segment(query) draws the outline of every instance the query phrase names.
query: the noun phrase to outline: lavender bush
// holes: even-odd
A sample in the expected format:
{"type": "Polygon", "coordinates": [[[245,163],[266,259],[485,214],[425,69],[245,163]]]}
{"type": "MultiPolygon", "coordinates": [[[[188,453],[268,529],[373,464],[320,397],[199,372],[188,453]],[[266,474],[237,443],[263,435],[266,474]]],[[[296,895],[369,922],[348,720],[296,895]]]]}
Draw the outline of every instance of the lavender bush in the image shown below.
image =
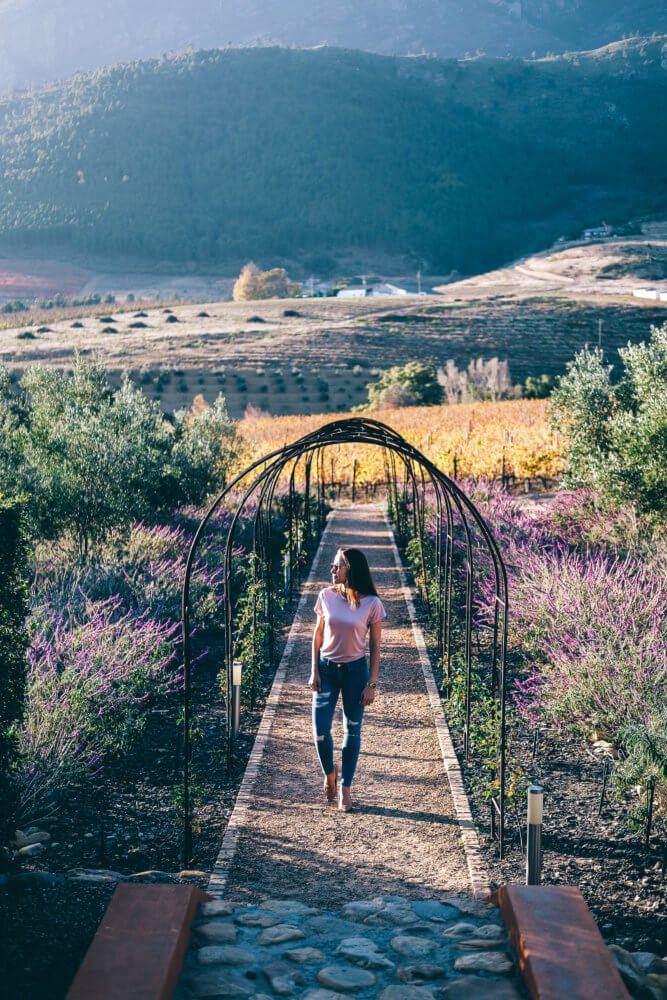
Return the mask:
{"type": "MultiPolygon", "coordinates": [[[[649,781],[656,782],[657,809],[667,798],[667,539],[652,533],[631,507],[601,509],[590,491],[561,492],[549,505],[524,506],[496,484],[465,482],[463,486],[494,532],[508,571],[511,680],[510,692],[516,709],[527,723],[546,722],[557,724],[579,738],[603,737],[614,745],[622,760],[616,772],[621,787],[644,789],[649,781]]],[[[480,541],[476,538],[475,624],[482,628],[491,624],[493,584],[490,562],[480,541]]],[[[463,575],[462,540],[457,538],[454,562],[455,580],[463,575]]],[[[454,608],[461,612],[460,596],[455,589],[454,608]]],[[[429,534],[434,539],[435,525],[431,522],[429,534]]]]}
{"type": "Polygon", "coordinates": [[[182,683],[182,673],[178,658],[178,625],[156,621],[147,609],[142,614],[126,608],[117,595],[106,600],[87,600],[56,615],[47,604],[33,608],[27,699],[22,734],[24,765],[22,806],[25,812],[68,783],[90,774],[108,757],[129,751],[145,724],[149,709],[163,703],[182,683]]]}
{"type": "MultiPolygon", "coordinates": [[[[33,592],[34,599],[48,603],[54,608],[80,607],[87,599],[102,600],[115,596],[120,597],[126,606],[138,612],[149,607],[153,616],[162,621],[179,621],[181,616],[180,601],[188,551],[192,540],[192,532],[180,526],[168,525],[149,526],[141,522],[130,525],[129,531],[111,533],[101,546],[96,561],[83,564],[74,563],[56,547],[42,547],[41,556],[37,563],[33,592]]],[[[222,576],[223,549],[213,529],[205,537],[193,569],[191,587],[194,621],[199,627],[216,628],[222,625],[221,603],[224,591],[222,576]]]]}
{"type": "MultiPolygon", "coordinates": [[[[192,507],[173,512],[169,524],[131,523],[126,530],[112,529],[99,544],[93,560],[73,563],[69,552],[57,543],[41,542],[35,555],[31,597],[29,671],[25,718],[21,735],[23,766],[21,779],[22,813],[29,816],[47,800],[63,793],[72,782],[90,778],[107,761],[132,751],[153,707],[167,703],[181,685],[180,599],[188,552],[202,512],[192,507]]],[[[205,531],[192,572],[190,587],[193,631],[222,632],[224,587],[222,541],[232,515],[227,507],[217,512],[205,531]]],[[[249,544],[256,507],[249,507],[239,521],[235,551],[235,572],[243,579],[246,551],[241,543],[249,544]]],[[[282,491],[276,498],[275,530],[282,537],[282,491]]]]}

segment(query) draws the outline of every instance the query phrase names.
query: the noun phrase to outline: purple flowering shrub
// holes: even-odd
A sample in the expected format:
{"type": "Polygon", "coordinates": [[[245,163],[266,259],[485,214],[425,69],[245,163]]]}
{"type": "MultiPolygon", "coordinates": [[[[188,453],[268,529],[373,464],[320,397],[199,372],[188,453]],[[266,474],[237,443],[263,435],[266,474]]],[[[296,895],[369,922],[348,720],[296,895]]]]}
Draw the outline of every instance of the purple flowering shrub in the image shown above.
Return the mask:
{"type": "MultiPolygon", "coordinates": [[[[621,755],[617,776],[620,787],[645,787],[648,781],[656,781],[661,803],[667,783],[667,538],[644,533],[632,510],[599,510],[590,492],[561,493],[548,505],[526,509],[502,492],[487,487],[472,496],[492,526],[508,570],[511,650],[522,665],[511,680],[511,695],[518,710],[528,722],[550,721],[586,738],[594,736],[610,741],[621,755]]],[[[487,602],[492,592],[490,575],[483,575],[476,610],[479,619],[489,621],[487,602]]]]}
{"type": "MultiPolygon", "coordinates": [[[[106,600],[113,597],[119,597],[127,607],[139,611],[149,607],[152,615],[161,621],[179,621],[181,614],[180,603],[187,556],[193,535],[181,526],[161,525],[150,526],[139,522],[132,525],[127,533],[112,532],[99,548],[98,559],[78,565],[56,550],[37,564],[33,589],[33,596],[57,609],[83,606],[87,600],[106,600]]],[[[204,538],[191,575],[191,599],[194,623],[200,627],[217,628],[222,627],[223,567],[223,549],[218,537],[212,530],[204,538]]]]}
{"type": "MultiPolygon", "coordinates": [[[[69,783],[90,777],[108,760],[130,752],[146,723],[150,710],[160,704],[177,705],[173,697],[182,684],[181,641],[181,592],[188,553],[202,511],[182,507],[167,524],[132,523],[127,530],[111,530],[99,544],[92,559],[76,562],[60,543],[41,542],[34,557],[34,576],[31,590],[29,670],[25,717],[22,732],[22,812],[27,814],[66,789],[69,783]]],[[[193,632],[221,633],[223,627],[224,567],[224,537],[232,515],[228,506],[216,513],[203,533],[191,575],[190,591],[193,632]]],[[[244,546],[250,543],[255,507],[248,507],[239,521],[234,550],[234,571],[242,582],[248,562],[244,546]]],[[[277,497],[275,527],[280,534],[282,493],[277,497]]],[[[199,642],[192,666],[204,655],[199,642]]]]}
{"type": "MultiPolygon", "coordinates": [[[[552,722],[585,739],[596,735],[613,743],[622,758],[616,770],[620,787],[646,787],[647,781],[656,781],[657,802],[667,799],[667,678],[667,538],[656,533],[629,508],[601,509],[590,491],[561,492],[547,503],[537,504],[510,496],[500,485],[469,481],[461,485],[493,531],[507,570],[509,594],[508,691],[516,712],[526,723],[552,722]]],[[[491,563],[478,532],[474,531],[473,637],[487,635],[492,622],[494,585],[491,563]]],[[[455,538],[453,606],[459,617],[464,613],[464,542],[461,530],[455,538]]],[[[428,533],[430,543],[435,537],[436,524],[431,516],[428,533]]],[[[462,639],[455,614],[455,646],[462,639]]],[[[418,573],[414,539],[412,560],[418,573]]]]}
{"type": "Polygon", "coordinates": [[[33,607],[31,622],[31,643],[28,655],[28,687],[22,735],[24,762],[22,806],[25,812],[68,784],[94,772],[105,758],[129,751],[145,724],[149,709],[163,704],[182,683],[182,668],[179,658],[179,625],[156,621],[147,609],[141,612],[126,608],[118,596],[103,600],[84,599],[76,606],[57,613],[46,603],[33,607]]]}

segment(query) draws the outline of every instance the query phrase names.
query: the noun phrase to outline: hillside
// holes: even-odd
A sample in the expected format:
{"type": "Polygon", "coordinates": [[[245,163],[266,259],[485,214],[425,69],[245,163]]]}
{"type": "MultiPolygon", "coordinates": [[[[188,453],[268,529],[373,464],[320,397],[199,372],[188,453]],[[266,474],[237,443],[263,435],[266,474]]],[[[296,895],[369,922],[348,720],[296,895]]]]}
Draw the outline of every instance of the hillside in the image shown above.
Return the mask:
{"type": "Polygon", "coordinates": [[[44,253],[119,255],[202,265],[224,261],[235,267],[251,256],[271,264],[283,257],[302,261],[305,272],[323,273],[336,255],[352,248],[398,254],[416,267],[424,264],[435,273],[483,271],[548,244],[592,221],[622,219],[635,210],[656,210],[666,201],[667,137],[656,125],[655,109],[665,104],[664,40],[622,42],[595,52],[528,62],[482,59],[462,62],[384,57],[334,49],[294,50],[272,48],[202,51],[181,57],[115,67],[0,102],[0,239],[14,251],[37,247],[44,253]]]}
{"type": "Polygon", "coordinates": [[[464,4],[457,0],[363,0],[354,4],[333,0],[321,0],[305,5],[288,0],[278,3],[262,0],[241,4],[228,0],[192,0],[186,6],[178,0],[98,0],[93,4],[79,0],[0,0],[0,90],[23,87],[122,61],[159,56],[161,52],[184,51],[189,45],[195,48],[272,42],[286,45],[309,46],[321,44],[392,54],[432,53],[442,57],[458,57],[481,50],[492,56],[523,56],[597,47],[627,35],[667,31],[667,12],[660,0],[645,0],[633,4],[611,0],[473,0],[464,4]]]}
{"type": "Polygon", "coordinates": [[[97,353],[117,382],[121,368],[129,370],[134,380],[168,411],[192,404],[195,395],[202,393],[209,402],[223,391],[232,417],[241,417],[249,403],[276,415],[333,412],[367,401],[366,385],[385,368],[415,359],[444,367],[451,358],[461,370],[477,357],[508,359],[513,382],[523,382],[528,375],[561,374],[576,351],[601,339],[609,361],[618,363],[616,348],[648,338],[651,324],[662,324],[667,316],[667,304],[642,302],[629,296],[570,297],[566,292],[504,296],[490,289],[487,298],[426,296],[422,298],[358,300],[321,299],[174,305],[171,310],[115,311],[64,318],[53,316],[39,326],[0,329],[0,362],[9,363],[17,377],[25,367],[38,362],[67,367],[76,349],[87,356],[97,353]]]}

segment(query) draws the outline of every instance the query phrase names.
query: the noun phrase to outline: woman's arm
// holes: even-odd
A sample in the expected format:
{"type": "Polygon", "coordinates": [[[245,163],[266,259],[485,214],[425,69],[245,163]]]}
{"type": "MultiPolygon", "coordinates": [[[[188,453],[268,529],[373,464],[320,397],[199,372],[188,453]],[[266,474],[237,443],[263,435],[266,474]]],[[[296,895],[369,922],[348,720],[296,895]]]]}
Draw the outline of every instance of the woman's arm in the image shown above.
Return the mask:
{"type": "MultiPolygon", "coordinates": [[[[369,684],[376,682],[378,677],[380,658],[380,646],[382,625],[381,620],[370,625],[369,649],[370,653],[369,684]]],[[[372,703],[375,698],[375,690],[368,685],[362,694],[361,701],[362,705],[368,705],[372,703]]]]}
{"type": "Polygon", "coordinates": [[[321,689],[321,685],[319,671],[319,657],[324,635],[324,616],[318,616],[317,623],[314,630],[312,642],[312,659],[311,674],[307,685],[317,692],[321,689]]]}

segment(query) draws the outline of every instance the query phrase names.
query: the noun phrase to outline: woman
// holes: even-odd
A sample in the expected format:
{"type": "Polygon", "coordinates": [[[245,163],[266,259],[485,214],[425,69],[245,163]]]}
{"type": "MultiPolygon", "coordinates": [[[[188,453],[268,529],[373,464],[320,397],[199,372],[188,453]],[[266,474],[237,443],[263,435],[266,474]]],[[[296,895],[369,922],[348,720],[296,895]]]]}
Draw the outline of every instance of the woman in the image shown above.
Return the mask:
{"type": "Polygon", "coordinates": [[[381,621],[387,616],[378,596],[366,558],[357,548],[340,548],[331,566],[332,586],[320,591],[314,610],[318,616],[312,643],[312,670],[308,684],[313,691],[313,734],[324,776],[324,792],[327,803],[336,801],[338,768],[334,766],[331,728],[338,695],[342,693],[344,720],[344,740],[342,750],[342,784],[340,790],[339,809],[348,813],[352,808],[350,788],[354,775],[360,750],[360,732],[364,708],[375,700],[380,653],[381,621]],[[366,638],[370,628],[370,673],[366,656],[366,638]]]}

